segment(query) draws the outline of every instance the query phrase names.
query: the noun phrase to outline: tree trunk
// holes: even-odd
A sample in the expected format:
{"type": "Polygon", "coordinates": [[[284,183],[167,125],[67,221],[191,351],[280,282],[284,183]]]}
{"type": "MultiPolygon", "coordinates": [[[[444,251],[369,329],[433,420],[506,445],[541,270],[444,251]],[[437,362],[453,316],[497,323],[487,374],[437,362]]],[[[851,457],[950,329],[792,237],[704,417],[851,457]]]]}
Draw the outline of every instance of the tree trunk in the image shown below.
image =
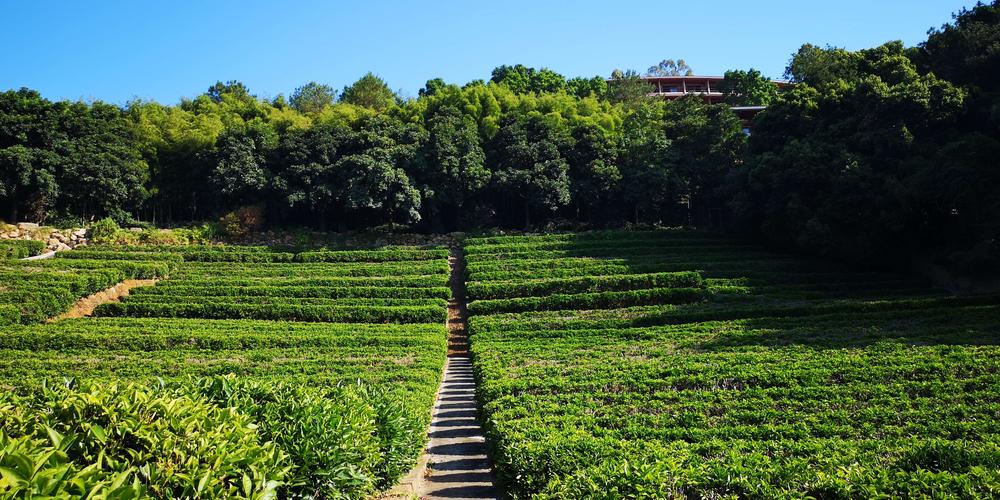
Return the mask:
{"type": "Polygon", "coordinates": [[[12,218],[11,223],[15,225],[18,221],[18,209],[17,190],[16,183],[11,192],[10,201],[10,214],[12,218]]]}
{"type": "Polygon", "coordinates": [[[526,200],[525,201],[525,228],[526,230],[530,228],[531,224],[530,223],[530,202],[526,200]]]}

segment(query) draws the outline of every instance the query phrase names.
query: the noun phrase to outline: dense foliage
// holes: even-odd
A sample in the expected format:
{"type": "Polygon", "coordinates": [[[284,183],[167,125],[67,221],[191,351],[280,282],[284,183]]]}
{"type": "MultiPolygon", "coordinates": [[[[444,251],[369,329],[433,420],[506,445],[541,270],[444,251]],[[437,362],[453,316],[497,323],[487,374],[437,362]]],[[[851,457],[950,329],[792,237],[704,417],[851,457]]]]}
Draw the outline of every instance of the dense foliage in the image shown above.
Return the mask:
{"type": "MultiPolygon", "coordinates": [[[[0,93],[0,218],[83,221],[110,215],[122,223],[138,219],[161,224],[218,219],[238,237],[263,224],[347,230],[400,224],[424,231],[571,223],[619,225],[626,221],[678,225],[719,225],[778,246],[863,261],[917,266],[940,265],[959,271],[1000,269],[1000,204],[992,189],[999,182],[998,45],[1000,39],[1000,2],[964,9],[915,48],[896,42],[858,51],[804,44],[789,62],[786,75],[792,84],[780,90],[756,70],[727,71],[721,89],[730,105],[768,105],[753,122],[749,141],[728,105],[707,105],[696,97],[667,103],[649,97],[650,86],[633,71],[615,71],[610,78],[568,78],[547,68],[506,65],[495,68],[490,79],[459,86],[432,78],[414,99],[403,99],[372,72],[340,90],[313,81],[296,89],[290,98],[258,99],[241,82],[218,82],[201,95],[173,105],[136,101],[120,107],[103,103],[53,102],[26,88],[0,93]]],[[[683,60],[667,60],[649,69],[649,75],[682,75],[691,72],[683,60]]]]}
{"type": "Polygon", "coordinates": [[[1000,296],[951,297],[916,280],[883,273],[853,271],[827,262],[784,257],[693,231],[609,232],[475,238],[466,240],[471,349],[488,441],[499,478],[514,498],[973,498],[994,496],[1000,487],[1000,436],[997,411],[1000,296]],[[677,302],[668,291],[698,290],[702,293],[677,302]],[[618,293],[619,301],[593,300],[618,293]]]}
{"type": "Polygon", "coordinates": [[[517,66],[498,66],[490,82],[474,82],[462,87],[431,79],[416,99],[400,100],[378,76],[369,73],[339,93],[314,81],[295,90],[289,103],[282,97],[267,101],[256,98],[239,82],[216,83],[204,94],[172,106],[136,101],[123,108],[101,103],[52,102],[27,89],[0,94],[0,171],[0,217],[12,220],[89,220],[110,215],[120,223],[139,219],[161,223],[213,219],[241,207],[257,206],[266,223],[309,226],[324,229],[355,229],[395,223],[432,231],[494,225],[521,226],[560,218],[602,223],[637,217],[646,222],[687,222],[675,209],[678,198],[700,203],[702,175],[686,165],[686,150],[673,151],[673,141],[707,140],[703,149],[721,149],[711,171],[725,171],[737,165],[743,145],[739,122],[725,107],[712,108],[697,101],[666,103],[646,99],[642,81],[636,96],[623,97],[601,77],[568,80],[554,71],[517,66]],[[634,196],[629,187],[647,184],[651,176],[673,181],[654,192],[634,196]],[[635,158],[636,150],[656,145],[654,152],[635,158]]]}
{"type": "Polygon", "coordinates": [[[0,397],[0,497],[56,496],[127,498],[147,496],[163,498],[365,498],[387,488],[411,467],[423,447],[446,349],[445,322],[449,295],[447,251],[434,247],[386,247],[358,250],[325,249],[302,253],[290,248],[190,245],[94,245],[44,261],[0,260],[0,375],[7,390],[0,397]],[[122,301],[101,304],[96,315],[132,317],[88,318],[28,326],[62,312],[79,297],[132,277],[166,277],[154,286],[135,288],[122,301]]]}
{"type": "Polygon", "coordinates": [[[942,264],[971,274],[1000,269],[1000,201],[994,188],[1000,180],[1000,123],[997,69],[1000,65],[1000,3],[995,2],[958,13],[953,23],[931,31],[926,42],[912,49],[895,42],[857,52],[804,45],[792,59],[787,74],[796,84],[780,96],[755,122],[746,168],[738,169],[729,187],[736,228],[783,246],[862,260],[922,265],[942,264]]]}

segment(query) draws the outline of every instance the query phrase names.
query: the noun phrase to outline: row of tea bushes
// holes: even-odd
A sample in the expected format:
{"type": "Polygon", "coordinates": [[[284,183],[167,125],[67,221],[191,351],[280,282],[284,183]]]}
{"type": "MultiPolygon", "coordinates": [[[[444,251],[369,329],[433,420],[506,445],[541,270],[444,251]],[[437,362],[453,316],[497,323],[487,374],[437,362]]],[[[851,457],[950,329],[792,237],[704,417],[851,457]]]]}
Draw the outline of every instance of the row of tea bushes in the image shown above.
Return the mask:
{"type": "MultiPolygon", "coordinates": [[[[136,246],[117,251],[107,248],[83,252],[84,258],[100,254],[109,259],[123,257],[129,260],[169,260],[178,262],[175,272],[155,286],[135,289],[130,296],[120,302],[103,304],[94,311],[99,316],[166,317],[216,319],[254,319],[329,322],[385,323],[419,323],[444,322],[447,314],[445,301],[449,298],[447,250],[433,247],[394,247],[380,249],[310,252],[311,257],[298,259],[305,254],[286,254],[261,247],[249,247],[243,252],[238,247],[200,246],[177,248],[136,246]]],[[[67,257],[72,261],[74,252],[68,252],[67,257]]]]}
{"type": "Polygon", "coordinates": [[[259,497],[268,491],[285,498],[306,496],[364,498],[392,484],[420,454],[445,352],[444,325],[356,325],[288,323],[239,320],[216,321],[171,319],[85,318],[35,326],[15,327],[0,337],[0,379],[17,383],[17,389],[0,396],[0,438],[8,441],[0,449],[0,464],[44,464],[42,477],[57,481],[28,480],[5,492],[16,496],[106,493],[122,488],[160,497],[208,496],[259,497]],[[42,381],[77,380],[68,388],[42,381]],[[59,460],[43,462],[54,449],[59,460]],[[59,455],[60,446],[79,451],[59,455]],[[62,436],[55,443],[48,428],[62,436]]]}
{"type": "Polygon", "coordinates": [[[164,276],[169,273],[170,265],[165,263],[134,263],[130,261],[72,261],[45,260],[28,262],[14,260],[0,261],[0,325],[16,323],[36,323],[64,312],[79,299],[110,287],[126,279],[146,279],[164,276]]]}
{"type": "Polygon", "coordinates": [[[8,326],[0,337],[0,377],[8,391],[0,402],[0,480],[0,496],[219,498],[370,498],[389,487],[415,463],[426,442],[426,431],[447,348],[445,324],[449,294],[447,252],[439,248],[394,248],[319,253],[302,262],[297,252],[260,247],[168,246],[96,247],[63,253],[33,270],[61,274],[124,268],[136,273],[158,270],[164,278],[154,286],[133,289],[126,299],[98,306],[98,316],[31,326],[8,326]]]}
{"type": "Polygon", "coordinates": [[[45,242],[34,240],[0,240],[0,259],[21,259],[41,254],[46,248],[45,242]]]}
{"type": "Polygon", "coordinates": [[[513,498],[836,498],[993,497],[1000,488],[1000,313],[1000,296],[951,297],[910,278],[841,268],[838,264],[774,255],[691,230],[471,238],[466,241],[471,353],[488,443],[499,479],[513,498]],[[700,293],[685,300],[669,300],[667,291],[700,293]],[[662,288],[676,276],[699,282],[675,282],[680,288],[662,288]]]}

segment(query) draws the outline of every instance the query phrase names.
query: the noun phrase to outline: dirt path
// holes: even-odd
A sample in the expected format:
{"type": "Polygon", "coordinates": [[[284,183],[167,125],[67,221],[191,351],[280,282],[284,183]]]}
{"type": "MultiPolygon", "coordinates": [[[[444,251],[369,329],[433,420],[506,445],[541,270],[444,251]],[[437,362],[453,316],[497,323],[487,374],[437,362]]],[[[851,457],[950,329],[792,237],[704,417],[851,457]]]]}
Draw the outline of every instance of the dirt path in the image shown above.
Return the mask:
{"type": "Polygon", "coordinates": [[[148,279],[146,280],[126,280],[102,291],[83,298],[79,300],[66,312],[49,320],[49,322],[58,321],[64,319],[85,317],[91,315],[96,307],[103,303],[116,301],[123,297],[128,295],[130,290],[137,287],[148,286],[155,284],[158,280],[154,279],[148,279]]]}

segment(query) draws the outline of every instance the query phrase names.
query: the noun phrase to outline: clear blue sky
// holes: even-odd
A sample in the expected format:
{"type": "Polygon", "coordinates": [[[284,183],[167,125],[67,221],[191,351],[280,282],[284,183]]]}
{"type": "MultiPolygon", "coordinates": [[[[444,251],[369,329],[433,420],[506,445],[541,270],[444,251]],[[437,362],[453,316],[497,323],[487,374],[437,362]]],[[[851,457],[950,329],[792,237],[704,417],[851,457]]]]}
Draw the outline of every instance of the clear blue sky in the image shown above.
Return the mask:
{"type": "Polygon", "coordinates": [[[924,40],[927,29],[949,21],[953,12],[974,4],[973,0],[714,1],[686,0],[662,1],[450,1],[395,2],[371,0],[274,2],[252,1],[4,1],[0,25],[0,90],[28,86],[53,99],[103,100],[121,104],[134,97],[175,104],[181,96],[196,96],[217,80],[239,79],[262,98],[289,93],[310,79],[341,88],[370,70],[383,77],[392,87],[414,95],[427,79],[438,77],[460,84],[476,78],[488,79],[494,66],[517,63],[550,68],[568,76],[607,76],[614,68],[643,70],[664,58],[685,58],[697,74],[721,74],[727,69],[758,68],[771,77],[780,77],[791,53],[805,42],[859,49],[898,39],[910,46],[924,40]]]}

